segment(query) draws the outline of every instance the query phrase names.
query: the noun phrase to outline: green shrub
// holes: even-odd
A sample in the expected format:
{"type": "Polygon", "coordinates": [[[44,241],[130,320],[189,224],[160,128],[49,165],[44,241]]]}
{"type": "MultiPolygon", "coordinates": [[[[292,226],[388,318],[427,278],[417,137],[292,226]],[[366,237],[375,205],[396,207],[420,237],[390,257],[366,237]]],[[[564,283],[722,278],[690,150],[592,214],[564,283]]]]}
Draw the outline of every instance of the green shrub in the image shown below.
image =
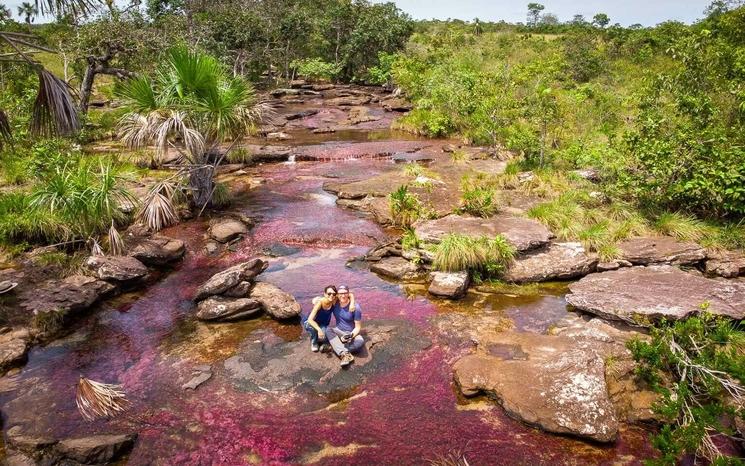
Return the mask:
{"type": "Polygon", "coordinates": [[[419,248],[420,242],[414,230],[408,227],[404,232],[404,233],[401,239],[401,244],[404,251],[413,250],[419,248]]]}
{"type": "Polygon", "coordinates": [[[326,62],[319,58],[313,58],[311,59],[307,59],[293,60],[290,65],[291,68],[296,69],[299,75],[309,80],[316,81],[322,80],[325,81],[329,81],[336,78],[341,71],[341,66],[326,62]]]}
{"type": "Polygon", "coordinates": [[[416,196],[408,190],[407,185],[402,185],[395,191],[389,195],[389,208],[395,224],[399,226],[408,227],[419,217],[420,202],[416,196]]]}

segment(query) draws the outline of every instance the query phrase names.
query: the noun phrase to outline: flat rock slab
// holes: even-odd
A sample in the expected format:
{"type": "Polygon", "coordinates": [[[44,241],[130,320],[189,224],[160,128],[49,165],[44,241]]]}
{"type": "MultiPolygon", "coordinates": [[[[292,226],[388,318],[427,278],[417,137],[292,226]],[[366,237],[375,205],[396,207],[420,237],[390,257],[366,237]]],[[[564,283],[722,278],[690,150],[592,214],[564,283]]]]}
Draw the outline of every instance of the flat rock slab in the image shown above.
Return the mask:
{"type": "Polygon", "coordinates": [[[598,263],[597,255],[587,253],[581,244],[577,242],[568,243],[551,243],[547,249],[529,253],[514,260],[503,277],[505,281],[518,283],[537,282],[556,280],[565,280],[584,276],[594,271],[598,263]]]}
{"type": "Polygon", "coordinates": [[[706,258],[706,253],[704,249],[696,243],[690,242],[682,242],[670,237],[639,237],[627,239],[619,244],[622,259],[630,262],[635,265],[663,264],[682,265],[689,265],[697,263],[706,258]]]}
{"type": "Polygon", "coordinates": [[[247,281],[251,282],[254,278],[268,267],[268,263],[260,259],[254,259],[249,261],[238,264],[214,275],[202,285],[198,289],[195,296],[195,300],[200,300],[210,296],[222,294],[242,282],[247,281]]]}
{"type": "Polygon", "coordinates": [[[263,310],[260,302],[256,300],[247,298],[234,298],[219,296],[212,296],[198,303],[196,315],[198,319],[206,321],[232,321],[254,317],[260,314],[263,310]]]}
{"type": "Polygon", "coordinates": [[[260,302],[265,311],[270,315],[276,319],[290,319],[299,316],[301,312],[301,306],[292,295],[283,291],[277,286],[264,282],[256,282],[250,293],[251,298],[260,302]]]}
{"type": "Polygon", "coordinates": [[[99,299],[114,292],[116,287],[110,283],[91,277],[80,275],[74,275],[61,280],[50,280],[35,288],[24,291],[20,296],[20,306],[30,312],[36,313],[49,312],[57,312],[66,313],[86,309],[92,305],[99,299]]]}
{"type": "Polygon", "coordinates": [[[469,355],[459,360],[454,367],[455,379],[463,394],[470,397],[483,391],[496,398],[511,416],[550,432],[572,435],[601,442],[611,442],[617,437],[618,425],[614,408],[608,396],[605,379],[605,365],[603,359],[594,351],[580,347],[570,338],[553,336],[512,334],[504,336],[504,344],[519,349],[517,359],[506,359],[496,356],[483,354],[469,355]]]}
{"type": "Polygon", "coordinates": [[[133,446],[137,435],[99,435],[84,438],[61,440],[56,448],[67,458],[85,464],[103,464],[108,463],[122,456],[130,451],[133,446]]]}
{"type": "Polygon", "coordinates": [[[466,293],[470,280],[468,272],[434,272],[430,275],[432,280],[427,291],[433,295],[456,299],[463,297],[466,293]]]}
{"type": "Polygon", "coordinates": [[[125,282],[137,280],[146,276],[148,272],[147,267],[141,262],[134,257],[122,256],[89,256],[84,263],[83,267],[90,275],[102,280],[121,282],[125,282]]]}
{"type": "Polygon", "coordinates": [[[446,234],[456,233],[473,237],[485,236],[491,238],[502,235],[520,252],[526,251],[544,246],[549,242],[553,235],[544,225],[534,220],[506,215],[498,215],[487,219],[469,216],[449,215],[439,219],[433,220],[419,221],[414,224],[415,233],[419,239],[425,242],[439,243],[446,234]]]}
{"type": "Polygon", "coordinates": [[[567,296],[567,302],[579,310],[595,314],[605,318],[625,321],[634,324],[644,324],[644,320],[656,321],[662,319],[679,320],[700,312],[702,303],[708,303],[710,312],[736,319],[745,319],[745,282],[709,279],[702,276],[686,272],[672,266],[654,266],[623,268],[618,270],[590,275],[571,285],[570,292],[567,296]]]}
{"type": "Polygon", "coordinates": [[[362,199],[369,196],[386,198],[387,203],[387,196],[401,186],[410,183],[410,178],[404,174],[399,172],[393,172],[353,182],[328,182],[323,185],[323,189],[338,196],[339,199],[362,199]]]}
{"type": "Polygon", "coordinates": [[[418,266],[402,257],[391,256],[389,257],[385,257],[378,261],[370,265],[370,270],[375,273],[391,278],[402,280],[417,280],[423,278],[423,273],[418,266]]]}
{"type": "Polygon", "coordinates": [[[308,338],[287,342],[264,328],[251,333],[237,355],[226,360],[224,366],[237,389],[254,392],[308,391],[324,394],[352,388],[362,383],[369,375],[391,370],[414,353],[429,347],[431,342],[420,330],[408,321],[386,320],[363,323],[363,336],[366,342],[364,350],[355,355],[355,362],[346,369],[340,368],[339,359],[332,353],[312,353],[308,338]]]}

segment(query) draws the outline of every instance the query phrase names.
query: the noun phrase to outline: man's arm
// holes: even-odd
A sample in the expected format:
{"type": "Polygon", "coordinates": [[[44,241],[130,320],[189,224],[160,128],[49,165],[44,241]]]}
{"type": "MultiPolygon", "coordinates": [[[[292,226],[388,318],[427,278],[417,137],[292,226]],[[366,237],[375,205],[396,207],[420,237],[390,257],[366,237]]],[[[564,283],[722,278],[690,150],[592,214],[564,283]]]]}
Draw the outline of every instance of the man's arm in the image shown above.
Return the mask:
{"type": "Polygon", "coordinates": [[[352,332],[352,338],[353,338],[360,334],[361,330],[361,322],[362,314],[361,309],[358,304],[355,309],[354,318],[355,319],[354,324],[354,328],[352,332]]]}

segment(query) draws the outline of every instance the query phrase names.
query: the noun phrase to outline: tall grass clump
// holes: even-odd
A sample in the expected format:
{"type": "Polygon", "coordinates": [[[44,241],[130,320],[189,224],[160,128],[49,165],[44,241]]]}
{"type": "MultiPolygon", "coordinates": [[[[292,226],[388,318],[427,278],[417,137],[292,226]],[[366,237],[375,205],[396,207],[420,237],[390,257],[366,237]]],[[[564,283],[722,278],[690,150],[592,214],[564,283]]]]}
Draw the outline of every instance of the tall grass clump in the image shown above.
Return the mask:
{"type": "Polygon", "coordinates": [[[433,265],[436,270],[454,272],[467,270],[482,273],[488,276],[496,277],[502,273],[515,256],[515,250],[503,236],[499,235],[493,238],[483,237],[476,238],[454,233],[446,235],[436,247],[433,265]]]}
{"type": "Polygon", "coordinates": [[[706,227],[703,222],[693,217],[677,212],[667,213],[660,214],[653,224],[654,229],[659,233],[665,235],[672,236],[682,241],[699,241],[706,235],[706,227]]]}
{"type": "Polygon", "coordinates": [[[71,232],[68,225],[54,213],[42,211],[34,206],[31,198],[28,194],[21,192],[0,193],[0,243],[9,244],[23,242],[38,242],[47,243],[62,240],[68,237],[71,232]]]}
{"type": "Polygon", "coordinates": [[[498,212],[500,203],[498,192],[488,184],[483,176],[469,177],[467,176],[463,178],[461,185],[462,192],[461,201],[461,211],[479,217],[487,218],[498,212]]]}
{"type": "Polygon", "coordinates": [[[391,215],[395,224],[404,227],[410,227],[412,223],[418,219],[419,215],[420,203],[416,195],[410,192],[406,185],[402,185],[395,191],[389,194],[389,206],[391,215]]]}

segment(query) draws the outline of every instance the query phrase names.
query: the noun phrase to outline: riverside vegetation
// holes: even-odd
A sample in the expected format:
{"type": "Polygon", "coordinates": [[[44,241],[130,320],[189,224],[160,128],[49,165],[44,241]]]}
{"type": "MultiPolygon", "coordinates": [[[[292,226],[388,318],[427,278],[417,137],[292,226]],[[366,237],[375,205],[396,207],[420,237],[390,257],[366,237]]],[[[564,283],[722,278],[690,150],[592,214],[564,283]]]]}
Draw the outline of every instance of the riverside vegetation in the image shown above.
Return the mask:
{"type": "MultiPolygon", "coordinates": [[[[745,250],[745,8],[734,2],[714,2],[693,26],[671,21],[652,27],[611,25],[607,14],[561,23],[536,2],[529,5],[527,25],[473,21],[414,21],[392,3],[336,0],[291,1],[285,0],[148,0],[145,5],[81,0],[49,1],[24,4],[22,24],[0,7],[0,263],[11,262],[38,247],[54,245],[62,250],[44,254],[38,263],[61,263],[71,270],[88,253],[122,254],[120,230],[139,220],[155,231],[178,222],[181,215],[199,215],[230,203],[229,189],[213,179],[221,161],[251,162],[251,154],[238,143],[272,116],[256,90],[284,86],[297,79],[316,84],[355,83],[392,88],[411,103],[411,111],[394,122],[394,128],[433,138],[458,138],[464,145],[449,152],[454,168],[472,160],[468,145],[486,146],[491,157],[508,159],[503,174],[464,174],[458,186],[460,200],[453,213],[489,219],[511,207],[505,196],[513,192],[538,200],[525,215],[546,225],[560,240],[577,241],[607,263],[620,257],[619,243],[629,237],[656,234],[697,242],[711,251],[745,250]],[[33,17],[49,12],[57,16],[50,24],[32,24],[33,17]]],[[[742,326],[704,313],[680,322],[652,324],[650,339],[628,342],[642,377],[662,396],[656,409],[667,421],[654,440],[659,464],[673,464],[686,454],[721,463],[739,464],[720,450],[720,437],[736,437],[730,419],[745,420],[742,326]]],[[[429,250],[435,271],[469,271],[475,282],[508,287],[498,282],[517,253],[503,236],[474,238],[452,232],[433,245],[422,242],[414,232],[416,222],[438,216],[415,192],[431,192],[440,179],[423,165],[412,163],[402,170],[409,181],[387,196],[393,224],[403,230],[403,250],[429,250]]]]}

